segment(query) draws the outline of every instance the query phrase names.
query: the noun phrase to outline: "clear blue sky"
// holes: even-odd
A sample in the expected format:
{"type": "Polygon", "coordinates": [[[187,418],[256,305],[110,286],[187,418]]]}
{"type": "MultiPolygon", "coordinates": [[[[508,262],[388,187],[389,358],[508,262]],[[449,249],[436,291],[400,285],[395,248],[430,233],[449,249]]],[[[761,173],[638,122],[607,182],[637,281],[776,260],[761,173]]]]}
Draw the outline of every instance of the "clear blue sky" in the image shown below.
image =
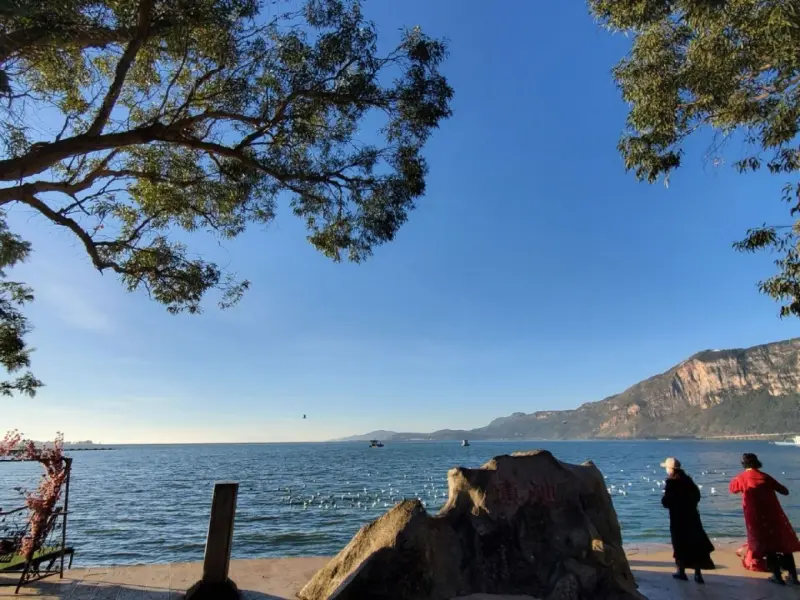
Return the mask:
{"type": "Polygon", "coordinates": [[[778,306],[756,291],[756,281],[772,272],[770,257],[735,255],[730,246],[750,226],[787,219],[778,197],[783,181],[765,176],[739,176],[727,165],[715,168],[705,162],[706,140],[696,140],[670,186],[641,184],[625,173],[615,146],[627,112],[608,71],[625,52],[628,41],[599,29],[580,2],[512,2],[501,9],[487,2],[370,1],[365,9],[388,41],[401,26],[420,24],[428,34],[449,37],[451,55],[444,69],[456,91],[455,114],[430,142],[428,194],[393,244],[380,248],[369,262],[360,266],[331,264],[306,243],[301,224],[285,210],[267,230],[253,230],[223,248],[203,237],[195,245],[252,281],[252,289],[237,308],[221,313],[211,304],[203,316],[171,316],[143,295],[126,293],[113,276],[96,274],[75,238],[18,209],[12,223],[35,244],[35,257],[14,275],[33,284],[38,297],[32,309],[35,371],[48,385],[34,400],[4,401],[2,429],[13,426],[40,440],[62,429],[69,439],[88,438],[105,442],[319,440],[377,429],[418,430],[474,427],[515,411],[567,408],[616,393],[702,349],[747,346],[799,335],[798,322],[777,319],[778,306]]]}

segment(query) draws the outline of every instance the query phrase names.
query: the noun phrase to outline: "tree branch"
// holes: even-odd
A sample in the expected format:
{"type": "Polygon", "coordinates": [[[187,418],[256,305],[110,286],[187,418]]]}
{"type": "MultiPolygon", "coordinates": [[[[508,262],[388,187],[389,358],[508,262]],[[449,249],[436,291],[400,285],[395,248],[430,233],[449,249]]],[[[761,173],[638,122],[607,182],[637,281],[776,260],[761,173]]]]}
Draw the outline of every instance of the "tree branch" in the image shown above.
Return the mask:
{"type": "Polygon", "coordinates": [[[772,95],[785,93],[791,87],[800,82],[800,74],[788,80],[781,85],[780,86],[776,85],[766,87],[760,94],[752,98],[752,101],[757,102],[768,98],[772,95]]]}
{"type": "Polygon", "coordinates": [[[141,0],[138,10],[138,19],[135,36],[129,43],[117,65],[114,79],[108,90],[93,122],[86,134],[93,137],[101,133],[106,124],[120,94],[129,70],[132,65],[139,50],[147,39],[150,28],[150,12],[152,8],[153,0],[141,0]]]}
{"type": "MultiPolygon", "coordinates": [[[[27,194],[34,194],[50,192],[60,192],[73,196],[78,193],[89,189],[97,179],[103,177],[107,172],[106,168],[113,157],[117,154],[116,149],[107,155],[99,164],[80,181],[72,183],[72,179],[65,181],[37,181],[0,189],[0,206],[15,201],[23,201],[23,197],[27,194]]],[[[79,205],[84,201],[76,201],[69,209],[79,205]]],[[[63,208],[62,212],[67,211],[63,208]]]]}
{"type": "MultiPolygon", "coordinates": [[[[0,34],[0,64],[6,62],[15,54],[34,46],[44,47],[56,44],[68,36],[71,44],[80,48],[103,48],[112,44],[119,44],[130,40],[138,33],[138,27],[124,27],[112,28],[88,23],[70,22],[64,22],[53,25],[43,26],[38,25],[6,33],[0,34]]],[[[170,18],[161,18],[151,24],[150,34],[158,34],[167,30],[175,24],[170,18]]]]}
{"type": "Polygon", "coordinates": [[[100,26],[88,27],[76,23],[73,30],[69,27],[52,27],[37,26],[11,32],[0,37],[0,64],[8,60],[12,55],[32,46],[48,46],[63,38],[66,32],[72,33],[71,42],[76,45],[83,48],[94,47],[104,47],[111,44],[123,42],[131,38],[137,29],[125,27],[114,29],[100,26]]]}
{"type": "MultiPolygon", "coordinates": [[[[137,227],[135,227],[126,240],[122,240],[100,241],[94,242],[95,246],[105,246],[113,249],[124,248],[130,248],[133,243],[138,240],[144,230],[158,215],[158,213],[145,218],[137,227]]],[[[124,272],[125,270],[120,268],[117,272],[124,272]]]]}
{"type": "Polygon", "coordinates": [[[41,173],[60,161],[78,155],[84,155],[95,152],[120,148],[132,145],[149,143],[157,139],[157,133],[167,129],[159,123],[117,133],[100,135],[92,137],[84,134],[36,146],[20,157],[0,161],[0,181],[11,181],[20,180],[41,173]]]}
{"type": "Polygon", "coordinates": [[[95,243],[92,239],[88,232],[83,229],[76,221],[51,209],[46,203],[38,199],[34,193],[27,192],[20,196],[19,201],[30,206],[55,223],[71,230],[83,243],[95,267],[100,271],[110,268],[115,271],[120,273],[124,270],[116,263],[105,261],[100,257],[95,243]]]}
{"type": "Polygon", "coordinates": [[[162,101],[157,113],[159,115],[165,115],[165,109],[170,99],[172,89],[180,77],[183,71],[189,56],[189,40],[187,39],[184,45],[183,55],[180,63],[164,92],[162,101]]]}
{"type": "Polygon", "coordinates": [[[131,169],[115,169],[111,170],[103,169],[98,174],[98,178],[102,178],[109,177],[125,179],[144,179],[154,183],[162,183],[181,186],[188,186],[195,185],[203,181],[206,178],[202,175],[192,179],[177,179],[154,172],[142,171],[131,169]]]}

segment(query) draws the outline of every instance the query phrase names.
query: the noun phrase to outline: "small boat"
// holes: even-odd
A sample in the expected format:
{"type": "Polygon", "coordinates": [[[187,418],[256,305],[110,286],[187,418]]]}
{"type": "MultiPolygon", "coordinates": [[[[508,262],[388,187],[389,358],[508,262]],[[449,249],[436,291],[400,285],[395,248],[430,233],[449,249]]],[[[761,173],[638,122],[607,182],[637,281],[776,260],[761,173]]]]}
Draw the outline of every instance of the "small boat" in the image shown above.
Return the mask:
{"type": "Polygon", "coordinates": [[[800,436],[794,436],[793,438],[784,440],[785,441],[779,441],[773,442],[774,445],[783,446],[800,446],[800,436]]]}
{"type": "Polygon", "coordinates": [[[384,444],[378,440],[370,440],[370,447],[372,448],[376,448],[374,447],[380,448],[384,447],[384,444]]]}
{"type": "Polygon", "coordinates": [[[468,440],[464,439],[463,441],[462,439],[462,447],[466,447],[470,446],[470,444],[468,440]]]}

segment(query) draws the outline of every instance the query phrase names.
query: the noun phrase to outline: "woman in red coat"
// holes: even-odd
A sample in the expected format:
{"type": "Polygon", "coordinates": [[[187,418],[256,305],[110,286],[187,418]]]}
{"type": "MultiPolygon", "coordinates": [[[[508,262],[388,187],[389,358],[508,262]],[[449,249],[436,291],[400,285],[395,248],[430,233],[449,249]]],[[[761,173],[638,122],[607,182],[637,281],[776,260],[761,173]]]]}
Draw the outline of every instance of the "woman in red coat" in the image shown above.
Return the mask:
{"type": "Polygon", "coordinates": [[[787,570],[792,581],[798,584],[798,578],[792,552],[800,552],[800,541],[782,508],[776,494],[788,495],[788,490],[769,475],[760,471],[762,465],[755,454],[745,453],[742,459],[742,466],[746,469],[730,482],[730,493],[743,493],[743,506],[749,549],[755,558],[764,558],[773,573],[772,581],[784,585],[781,569],[787,570]]]}

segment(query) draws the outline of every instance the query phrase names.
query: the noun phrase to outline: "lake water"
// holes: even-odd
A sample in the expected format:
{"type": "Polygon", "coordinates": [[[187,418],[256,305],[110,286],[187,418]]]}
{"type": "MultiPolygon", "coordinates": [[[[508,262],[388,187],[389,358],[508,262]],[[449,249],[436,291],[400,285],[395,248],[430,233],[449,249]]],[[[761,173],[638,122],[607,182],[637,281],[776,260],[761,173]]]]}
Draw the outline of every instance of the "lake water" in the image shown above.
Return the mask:
{"type": "MultiPolygon", "coordinates": [[[[447,498],[446,471],[453,466],[477,467],[494,456],[545,447],[561,460],[578,463],[591,458],[607,477],[626,543],[668,542],[668,512],[661,507],[659,485],[665,473],[657,466],[666,456],[677,456],[702,489],[701,515],[709,535],[714,538],[740,538],[745,536],[739,498],[728,495],[727,483],[738,470],[742,451],[758,452],[766,471],[788,486],[792,495],[781,501],[794,524],[800,526],[800,448],[780,447],[762,442],[645,441],[615,442],[475,442],[463,449],[458,442],[387,443],[383,449],[369,449],[366,443],[140,446],[120,447],[113,451],[74,452],[68,539],[76,549],[76,566],[202,560],[213,482],[229,479],[240,483],[233,553],[238,558],[336,554],[363,525],[373,520],[403,497],[421,497],[430,512],[437,512],[447,498]]],[[[20,504],[17,486],[34,487],[41,467],[28,463],[0,464],[0,507],[7,509],[20,504]]]]}

